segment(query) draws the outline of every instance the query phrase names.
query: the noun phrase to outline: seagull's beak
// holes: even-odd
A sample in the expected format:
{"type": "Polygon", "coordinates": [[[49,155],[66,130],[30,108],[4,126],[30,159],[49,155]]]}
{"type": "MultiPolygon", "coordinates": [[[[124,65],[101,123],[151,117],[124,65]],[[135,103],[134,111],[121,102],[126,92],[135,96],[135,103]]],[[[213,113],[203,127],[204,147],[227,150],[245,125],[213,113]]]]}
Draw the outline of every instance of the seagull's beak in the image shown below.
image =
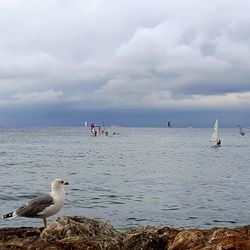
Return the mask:
{"type": "Polygon", "coordinates": [[[63,185],[69,185],[69,182],[65,182],[64,180],[63,185]]]}

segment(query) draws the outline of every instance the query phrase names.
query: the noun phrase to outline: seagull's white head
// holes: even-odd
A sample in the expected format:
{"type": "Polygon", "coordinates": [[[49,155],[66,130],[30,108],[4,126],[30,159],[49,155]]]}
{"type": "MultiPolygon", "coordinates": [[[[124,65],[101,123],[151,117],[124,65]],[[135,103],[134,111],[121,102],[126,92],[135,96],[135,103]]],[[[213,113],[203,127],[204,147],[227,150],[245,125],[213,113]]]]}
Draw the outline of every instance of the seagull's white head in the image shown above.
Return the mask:
{"type": "Polygon", "coordinates": [[[69,185],[69,183],[60,179],[56,179],[51,182],[51,187],[52,191],[57,191],[55,190],[64,189],[62,188],[66,185],[69,185]]]}

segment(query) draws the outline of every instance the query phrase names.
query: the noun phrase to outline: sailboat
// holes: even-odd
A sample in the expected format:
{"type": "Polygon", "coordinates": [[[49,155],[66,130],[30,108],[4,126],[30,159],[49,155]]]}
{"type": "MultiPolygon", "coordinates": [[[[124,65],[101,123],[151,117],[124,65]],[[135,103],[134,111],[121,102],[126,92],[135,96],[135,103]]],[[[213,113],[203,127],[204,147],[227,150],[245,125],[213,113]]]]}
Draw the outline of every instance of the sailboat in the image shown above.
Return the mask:
{"type": "Polygon", "coordinates": [[[221,140],[219,138],[219,132],[218,119],[216,119],[213,130],[213,133],[211,137],[210,142],[212,147],[220,147],[221,145],[221,140]]]}
{"type": "Polygon", "coordinates": [[[240,134],[243,136],[245,135],[245,131],[242,129],[240,125],[238,125],[240,134]]]}

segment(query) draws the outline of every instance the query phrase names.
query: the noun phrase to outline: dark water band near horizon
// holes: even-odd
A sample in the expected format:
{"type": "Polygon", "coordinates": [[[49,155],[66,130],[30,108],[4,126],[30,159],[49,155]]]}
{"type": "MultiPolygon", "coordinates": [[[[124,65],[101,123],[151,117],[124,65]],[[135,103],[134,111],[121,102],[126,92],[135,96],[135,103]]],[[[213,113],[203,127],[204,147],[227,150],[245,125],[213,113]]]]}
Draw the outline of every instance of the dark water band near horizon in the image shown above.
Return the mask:
{"type": "MultiPolygon", "coordinates": [[[[118,229],[123,229],[140,225],[165,225],[179,227],[198,227],[207,228],[217,226],[234,226],[250,224],[250,163],[250,134],[240,135],[238,129],[220,129],[220,135],[222,142],[222,148],[211,148],[208,142],[213,129],[156,128],[123,128],[107,128],[110,136],[91,136],[89,128],[42,128],[0,129],[0,137],[1,177],[0,210],[2,214],[12,211],[36,196],[50,191],[50,182],[55,178],[63,178],[71,183],[66,190],[66,199],[64,208],[56,215],[48,219],[50,223],[61,215],[81,215],[102,220],[111,223],[118,229]],[[120,133],[113,136],[113,132],[120,133]]],[[[36,219],[19,218],[11,221],[1,220],[1,227],[34,226],[42,226],[42,220],[36,219]]]]}

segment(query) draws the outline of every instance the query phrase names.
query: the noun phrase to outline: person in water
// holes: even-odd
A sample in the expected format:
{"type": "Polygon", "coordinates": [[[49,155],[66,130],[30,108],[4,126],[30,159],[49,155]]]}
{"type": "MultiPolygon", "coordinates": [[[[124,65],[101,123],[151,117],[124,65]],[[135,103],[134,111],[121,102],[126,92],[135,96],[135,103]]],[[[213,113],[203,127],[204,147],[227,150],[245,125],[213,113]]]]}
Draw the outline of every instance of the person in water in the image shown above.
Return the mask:
{"type": "Polygon", "coordinates": [[[219,141],[217,143],[218,147],[221,143],[221,140],[219,138],[219,141]]]}

